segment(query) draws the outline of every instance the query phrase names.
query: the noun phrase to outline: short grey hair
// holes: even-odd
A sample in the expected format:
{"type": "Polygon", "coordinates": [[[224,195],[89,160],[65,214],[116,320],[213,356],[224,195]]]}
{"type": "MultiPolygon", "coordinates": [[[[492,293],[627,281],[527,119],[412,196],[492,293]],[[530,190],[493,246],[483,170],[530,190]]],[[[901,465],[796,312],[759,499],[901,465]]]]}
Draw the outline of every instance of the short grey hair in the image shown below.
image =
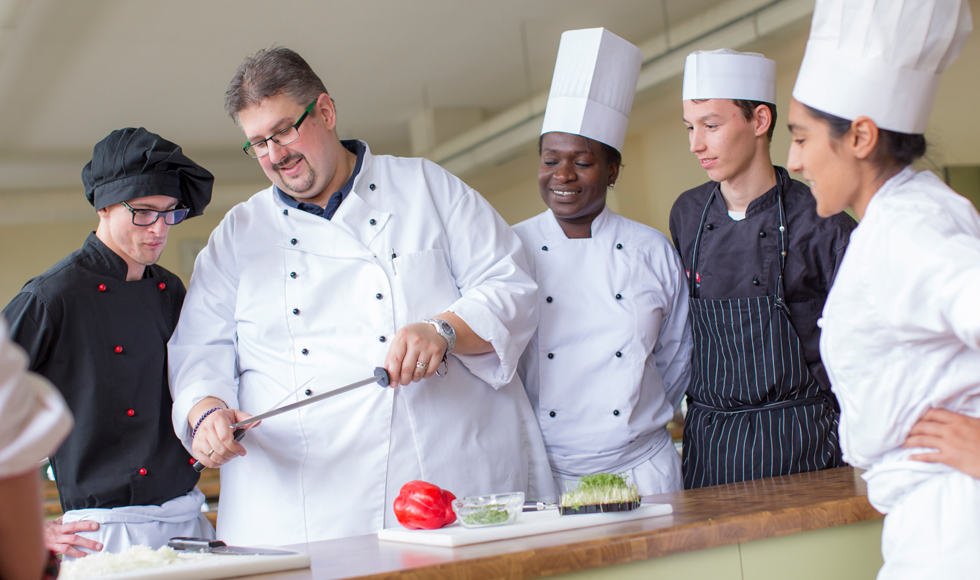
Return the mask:
{"type": "Polygon", "coordinates": [[[264,100],[282,94],[286,95],[295,104],[305,106],[327,91],[322,81],[303,58],[296,52],[287,48],[275,47],[263,49],[250,56],[239,66],[226,91],[224,105],[226,111],[238,124],[238,113],[244,109],[258,104],[264,100]]]}

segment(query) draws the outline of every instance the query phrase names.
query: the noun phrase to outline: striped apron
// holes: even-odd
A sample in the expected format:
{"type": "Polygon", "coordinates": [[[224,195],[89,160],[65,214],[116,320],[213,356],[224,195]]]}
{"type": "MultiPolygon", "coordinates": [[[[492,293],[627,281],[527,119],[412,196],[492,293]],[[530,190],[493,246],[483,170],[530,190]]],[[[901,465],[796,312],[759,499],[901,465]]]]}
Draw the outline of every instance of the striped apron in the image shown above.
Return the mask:
{"type": "Polygon", "coordinates": [[[690,301],[694,342],[692,382],[688,392],[689,407],[684,426],[683,447],[684,489],[688,489],[843,466],[838,439],[838,414],[832,396],[822,390],[808,368],[800,340],[792,324],[786,303],[783,274],[787,255],[785,213],[781,190],[781,180],[777,172],[777,203],[779,214],[780,271],[775,295],[738,299],[700,300],[695,280],[701,235],[714,194],[710,195],[704,209],[695,242],[689,275],[690,301]]]}

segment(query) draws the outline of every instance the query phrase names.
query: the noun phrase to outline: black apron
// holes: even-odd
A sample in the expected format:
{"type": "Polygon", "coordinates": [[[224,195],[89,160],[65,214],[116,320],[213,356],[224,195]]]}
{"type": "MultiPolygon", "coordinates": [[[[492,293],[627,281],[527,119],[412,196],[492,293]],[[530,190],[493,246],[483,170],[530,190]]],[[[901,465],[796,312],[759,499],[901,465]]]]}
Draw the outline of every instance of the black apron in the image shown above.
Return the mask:
{"type": "Polygon", "coordinates": [[[695,282],[701,237],[714,193],[710,195],[702,213],[689,272],[690,302],[694,340],[692,383],[688,393],[689,407],[684,426],[683,463],[685,489],[689,489],[816,470],[843,465],[838,440],[838,415],[831,395],[821,389],[808,367],[800,340],[792,324],[786,303],[783,273],[787,256],[785,214],[782,193],[782,180],[777,172],[777,206],[779,213],[780,271],[775,295],[737,299],[701,300],[695,282]]]}

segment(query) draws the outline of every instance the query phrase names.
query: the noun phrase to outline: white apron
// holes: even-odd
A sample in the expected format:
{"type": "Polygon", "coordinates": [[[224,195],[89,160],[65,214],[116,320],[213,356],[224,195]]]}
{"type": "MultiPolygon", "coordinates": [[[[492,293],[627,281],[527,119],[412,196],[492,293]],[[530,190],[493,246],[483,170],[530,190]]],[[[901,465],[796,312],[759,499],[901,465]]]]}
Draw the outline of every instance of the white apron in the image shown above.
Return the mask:
{"type": "Polygon", "coordinates": [[[514,227],[524,243],[532,273],[539,285],[540,324],[521,360],[520,372],[542,431],[558,493],[564,491],[582,475],[604,472],[629,473],[643,496],[682,489],[679,457],[665,428],[682,398],[690,377],[691,338],[688,317],[687,287],[680,259],[667,238],[655,230],[627,219],[605,208],[592,224],[592,238],[568,239],[549,210],[514,227]]]}
{"type": "MultiPolygon", "coordinates": [[[[155,550],[166,545],[171,537],[200,537],[213,539],[215,535],[214,529],[201,510],[206,498],[199,489],[195,488],[187,494],[170,500],[159,506],[130,506],[107,509],[93,508],[66,511],[61,522],[65,524],[80,521],[92,521],[100,524],[100,530],[76,532],[76,535],[100,542],[104,545],[102,553],[120,553],[135,545],[147,546],[155,550]]],[[[99,553],[78,546],[81,551],[89,553],[99,553]]],[[[66,561],[74,560],[69,556],[65,556],[66,561]]]]}

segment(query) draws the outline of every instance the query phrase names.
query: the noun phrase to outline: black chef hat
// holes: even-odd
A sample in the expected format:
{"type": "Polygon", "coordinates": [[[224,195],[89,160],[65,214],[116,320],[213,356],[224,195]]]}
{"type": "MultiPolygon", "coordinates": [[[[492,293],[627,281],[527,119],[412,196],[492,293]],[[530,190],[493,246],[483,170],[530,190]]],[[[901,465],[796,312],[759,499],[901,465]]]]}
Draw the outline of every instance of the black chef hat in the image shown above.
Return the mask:
{"type": "Polygon", "coordinates": [[[97,210],[120,202],[148,196],[161,195],[176,198],[189,209],[188,218],[201,215],[211,199],[214,178],[212,174],[185,156],[179,146],[143,128],[127,128],[114,131],[94,146],[92,160],[82,169],[82,178],[87,199],[97,210]]]}

